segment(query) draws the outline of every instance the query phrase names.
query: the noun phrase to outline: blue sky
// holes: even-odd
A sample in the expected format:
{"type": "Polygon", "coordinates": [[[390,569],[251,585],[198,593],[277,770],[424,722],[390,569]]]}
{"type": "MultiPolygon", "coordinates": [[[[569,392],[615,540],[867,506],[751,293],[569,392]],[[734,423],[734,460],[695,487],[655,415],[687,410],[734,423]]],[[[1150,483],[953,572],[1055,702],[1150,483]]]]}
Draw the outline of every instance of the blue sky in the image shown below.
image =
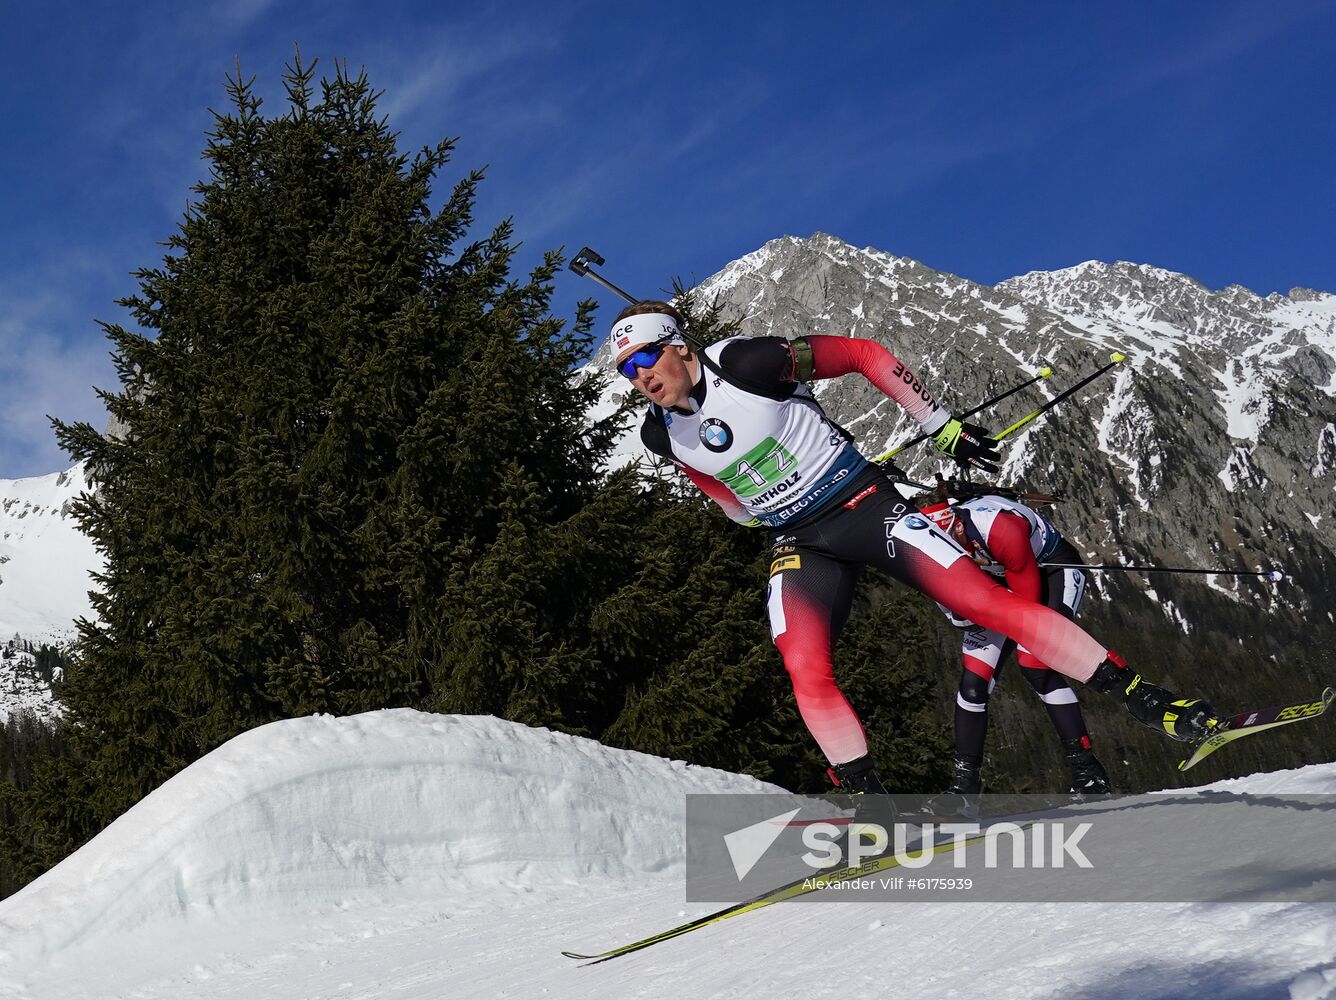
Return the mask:
{"type": "MultiPolygon", "coordinates": [[[[210,107],[224,107],[223,80],[238,60],[274,113],[281,111],[280,75],[295,42],[327,71],[338,58],[366,68],[408,150],[457,134],[458,152],[440,194],[467,168],[490,165],[478,210],[479,231],[513,215],[529,263],[546,247],[592,245],[607,257],[609,277],[646,296],[680,278],[702,278],[774,237],[824,231],[983,282],[1097,258],[1151,263],[1190,274],[1214,288],[1237,282],[1264,293],[1300,285],[1336,291],[1336,3],[1134,3],[706,4],[472,4],[270,0],[11,5],[0,46],[5,153],[0,158],[0,397],[0,479],[42,474],[68,466],[45,416],[106,422],[91,386],[116,385],[99,321],[125,321],[114,299],[135,290],[131,270],[156,264],[197,179],[210,107]]],[[[599,289],[568,275],[559,285],[558,312],[599,289]]]]}

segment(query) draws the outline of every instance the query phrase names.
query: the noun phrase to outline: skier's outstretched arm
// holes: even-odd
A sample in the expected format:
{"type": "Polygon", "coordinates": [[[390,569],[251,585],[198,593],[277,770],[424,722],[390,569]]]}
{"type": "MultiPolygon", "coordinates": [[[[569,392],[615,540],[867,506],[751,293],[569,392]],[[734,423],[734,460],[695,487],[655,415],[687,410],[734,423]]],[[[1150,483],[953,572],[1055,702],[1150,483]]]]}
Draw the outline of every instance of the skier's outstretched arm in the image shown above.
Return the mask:
{"type": "Polygon", "coordinates": [[[956,419],[936,400],[913,370],[882,345],[868,339],[815,334],[805,338],[811,350],[812,379],[836,377],[857,372],[904,409],[927,433],[932,434],[938,450],[963,464],[973,463],[988,471],[997,471],[993,464],[998,458],[997,445],[983,428],[956,419]]]}
{"type": "Polygon", "coordinates": [[[814,335],[806,338],[812,353],[812,379],[825,379],[858,373],[904,409],[926,432],[935,433],[951,419],[951,413],[934,398],[914,371],[881,344],[866,339],[825,335],[814,335]]]}

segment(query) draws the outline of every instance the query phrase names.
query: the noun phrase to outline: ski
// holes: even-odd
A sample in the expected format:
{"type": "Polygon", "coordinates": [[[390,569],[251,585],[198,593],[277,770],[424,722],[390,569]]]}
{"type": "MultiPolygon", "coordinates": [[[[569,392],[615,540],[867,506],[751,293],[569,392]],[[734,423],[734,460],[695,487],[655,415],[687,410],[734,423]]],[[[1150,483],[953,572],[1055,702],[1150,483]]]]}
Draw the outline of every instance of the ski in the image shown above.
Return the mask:
{"type": "MultiPolygon", "coordinates": [[[[731,905],[643,939],[603,952],[590,954],[562,951],[563,956],[591,965],[617,958],[741,914],[826,888],[844,881],[863,878],[897,867],[900,863],[893,854],[884,854],[856,866],[850,866],[820,875],[808,875],[767,891],[750,899],[731,905]]],[[[932,855],[948,853],[958,846],[963,847],[983,841],[987,835],[986,829],[978,834],[957,842],[954,838],[931,848],[932,855]]],[[[1020,829],[1028,829],[1035,821],[1018,824],[1020,829]]]]}
{"type": "Polygon", "coordinates": [[[1319,700],[1242,712],[1228,720],[1223,730],[1197,743],[1193,752],[1188,758],[1180,762],[1178,769],[1184,771],[1192,767],[1219,748],[1240,738],[1306,719],[1315,718],[1323,714],[1336,696],[1336,689],[1326,688],[1319,700]]]}

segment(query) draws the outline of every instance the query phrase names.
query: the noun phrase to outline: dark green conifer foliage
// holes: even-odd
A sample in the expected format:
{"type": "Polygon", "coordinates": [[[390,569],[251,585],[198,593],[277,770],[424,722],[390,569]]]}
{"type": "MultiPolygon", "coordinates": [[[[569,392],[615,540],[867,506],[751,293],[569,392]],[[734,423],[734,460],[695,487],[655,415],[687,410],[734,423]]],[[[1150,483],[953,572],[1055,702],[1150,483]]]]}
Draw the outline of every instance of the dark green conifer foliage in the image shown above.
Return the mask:
{"type": "MultiPolygon", "coordinates": [[[[205,153],[210,168],[160,267],[138,271],[140,293],[123,301],[139,329],[109,325],[121,390],[102,394],[121,431],[109,439],[87,424],[56,424],[60,440],[98,485],[78,507],[78,518],[107,558],[95,602],[99,621],[82,624],[78,661],[65,692],[96,792],[83,826],[90,833],[188,762],[249,727],[292,715],[409,706],[519,713],[560,724],[559,698],[523,677],[532,662],[563,673],[569,654],[544,605],[563,566],[552,554],[566,524],[600,488],[598,469],[612,430],[587,426],[586,411],[599,386],[570,372],[589,350],[591,311],[584,307],[569,328],[547,314],[556,253],[523,281],[511,280],[511,226],[504,222],[482,241],[466,243],[479,172],[467,174],[439,210],[431,208],[431,183],[450,158],[451,140],[408,157],[400,152],[366,78],[340,69],[321,83],[299,57],[284,77],[287,107],[267,118],[249,80],[229,79],[230,109],[217,115],[205,153]]],[[[574,615],[581,595],[572,593],[564,611],[574,615]]]]}
{"type": "Polygon", "coordinates": [[[67,794],[76,795],[81,789],[61,788],[59,794],[42,796],[37,789],[50,785],[57,763],[71,754],[66,731],[58,725],[44,721],[27,709],[12,712],[0,727],[0,899],[40,874],[73,846],[65,844],[68,813],[60,806],[67,794]]]}

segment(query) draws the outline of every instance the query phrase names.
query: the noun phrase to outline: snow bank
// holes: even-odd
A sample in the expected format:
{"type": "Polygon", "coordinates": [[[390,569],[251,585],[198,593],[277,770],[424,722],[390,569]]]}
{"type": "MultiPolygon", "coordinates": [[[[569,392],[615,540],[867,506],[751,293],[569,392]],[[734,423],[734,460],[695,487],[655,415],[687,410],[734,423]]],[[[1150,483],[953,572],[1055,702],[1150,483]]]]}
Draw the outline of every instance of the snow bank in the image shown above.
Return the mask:
{"type": "Polygon", "coordinates": [[[40,963],[70,949],[130,940],[156,925],[288,919],[365,904],[523,890],[586,879],[681,874],[684,793],[774,789],[752,779],[602,746],[592,741],[485,717],[442,716],[395,709],[345,718],[320,716],[276,723],[240,735],[158,788],[77,853],[0,905],[0,968],[40,963]]]}

